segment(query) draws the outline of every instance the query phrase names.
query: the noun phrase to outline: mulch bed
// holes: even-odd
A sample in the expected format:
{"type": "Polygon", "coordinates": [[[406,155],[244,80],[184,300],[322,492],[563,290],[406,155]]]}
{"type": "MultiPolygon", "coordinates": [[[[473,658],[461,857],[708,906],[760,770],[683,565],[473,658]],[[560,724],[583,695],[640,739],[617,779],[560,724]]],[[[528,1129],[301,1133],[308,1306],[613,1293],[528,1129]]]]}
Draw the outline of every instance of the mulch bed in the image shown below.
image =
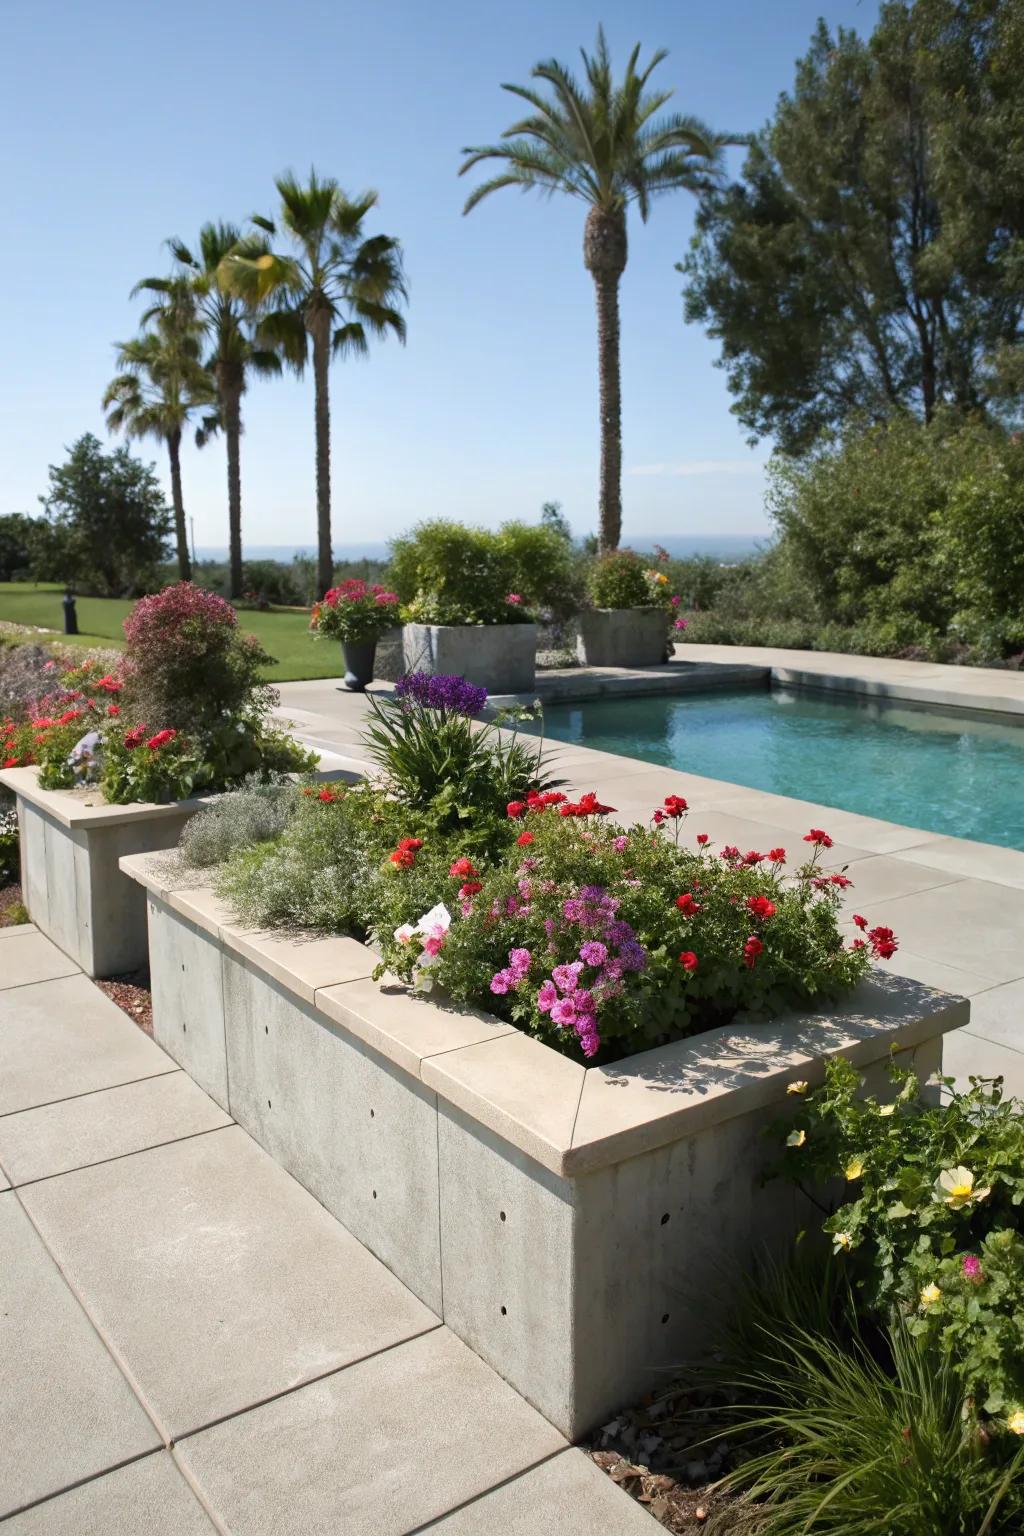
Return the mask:
{"type": "Polygon", "coordinates": [[[11,910],[21,908],[22,902],[22,892],[19,884],[15,883],[0,888],[0,927],[14,926],[26,920],[23,910],[11,910]]]}
{"type": "Polygon", "coordinates": [[[97,980],[95,984],[146,1034],[152,1036],[153,1031],[152,1004],[148,975],[144,970],[105,980],[97,980]]]}

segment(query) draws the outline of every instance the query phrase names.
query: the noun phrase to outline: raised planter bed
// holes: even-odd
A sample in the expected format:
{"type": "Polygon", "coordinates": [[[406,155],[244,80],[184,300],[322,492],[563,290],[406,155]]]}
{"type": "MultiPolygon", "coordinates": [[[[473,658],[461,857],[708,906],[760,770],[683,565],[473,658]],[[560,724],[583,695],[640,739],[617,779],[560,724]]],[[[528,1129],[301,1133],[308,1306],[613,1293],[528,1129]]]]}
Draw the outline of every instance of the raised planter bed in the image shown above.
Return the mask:
{"type": "Polygon", "coordinates": [[[535,624],[515,624],[444,626],[410,623],[403,628],[403,660],[406,672],[419,671],[434,674],[457,674],[495,694],[527,692],[534,687],[538,630],[535,624]]]}
{"type": "Polygon", "coordinates": [[[255,934],[240,928],[211,890],[183,888],[166,855],[122,858],[121,869],[147,891],[155,1038],[236,1120],[475,1350],[571,1439],[653,1385],[652,1373],[701,1352],[733,1263],[743,1264],[764,1242],[785,1242],[809,1217],[790,1185],[760,1183],[771,1149],[761,1132],[786,1107],[788,1081],[820,1078],[824,1058],[844,1054],[882,1084],[885,1062],[894,1048],[925,1078],[940,1066],[942,1034],[967,1022],[969,1004],[902,979],[874,973],[839,1010],[725,1027],[609,1067],[586,1068],[492,1017],[438,1005],[369,979],[377,957],[352,939],[255,934]]]}
{"type": "Polygon", "coordinates": [[[652,606],[626,609],[592,609],[580,613],[577,646],[578,659],[584,665],[600,667],[645,667],[665,662],[668,650],[666,613],[664,609],[652,606]]]}
{"type": "MultiPolygon", "coordinates": [[[[146,964],[148,951],[145,900],[136,883],[122,873],[118,862],[123,855],[170,849],[176,846],[184,824],[208,799],[199,797],[169,804],[108,805],[98,789],[46,790],[39,788],[37,768],[0,769],[0,782],[16,795],[19,823],[22,896],[33,922],[90,976],[103,978],[132,972],[146,964]]],[[[321,757],[321,776],[354,778],[321,757]]]]}

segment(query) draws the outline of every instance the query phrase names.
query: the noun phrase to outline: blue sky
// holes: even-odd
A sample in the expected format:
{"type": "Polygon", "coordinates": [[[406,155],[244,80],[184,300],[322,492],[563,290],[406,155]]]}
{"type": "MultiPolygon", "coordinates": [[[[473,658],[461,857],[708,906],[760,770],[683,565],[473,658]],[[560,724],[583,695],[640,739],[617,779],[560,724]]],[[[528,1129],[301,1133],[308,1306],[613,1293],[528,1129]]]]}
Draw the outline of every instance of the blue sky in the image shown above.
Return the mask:
{"type": "MultiPolygon", "coordinates": [[[[596,343],[591,280],[581,264],[583,204],[502,191],[462,219],[466,182],[455,177],[462,145],[495,140],[516,110],[500,81],[525,82],[535,61],[552,55],[573,63],[602,19],[618,62],[635,41],[671,50],[655,79],[676,89],[673,105],[728,131],[759,127],[791,79],[817,18],[870,30],[878,0],[656,0],[499,4],[489,0],[393,0],[384,8],[343,0],[293,0],[285,9],[262,0],[96,0],[0,0],[5,205],[0,282],[6,301],[0,395],[0,512],[35,509],[48,467],[83,430],[105,437],[99,400],[113,370],[112,341],[132,335],[139,307],[128,294],[139,277],[168,270],[165,237],[192,239],[203,220],[273,211],[273,175],[314,165],[353,191],[374,185],[381,197],[377,227],[403,240],[410,288],[408,346],[385,342],[367,362],[342,362],[332,369],[335,543],[381,540],[424,515],[448,515],[492,525],[509,516],[534,517],[544,499],[559,499],[578,533],[595,527],[597,454],[596,343]]],[[[681,193],[657,204],[647,227],[634,218],[622,291],[625,535],[764,533],[762,466],[771,444],[748,448],[707,337],[682,321],[678,261],[692,232],[693,202],[681,193]]],[[[313,542],[312,381],[255,382],[244,402],[243,479],[244,535],[251,544],[313,542]]],[[[227,541],[223,444],[185,452],[184,491],[199,545],[227,541]]],[[[159,444],[141,448],[166,476],[159,444]]]]}

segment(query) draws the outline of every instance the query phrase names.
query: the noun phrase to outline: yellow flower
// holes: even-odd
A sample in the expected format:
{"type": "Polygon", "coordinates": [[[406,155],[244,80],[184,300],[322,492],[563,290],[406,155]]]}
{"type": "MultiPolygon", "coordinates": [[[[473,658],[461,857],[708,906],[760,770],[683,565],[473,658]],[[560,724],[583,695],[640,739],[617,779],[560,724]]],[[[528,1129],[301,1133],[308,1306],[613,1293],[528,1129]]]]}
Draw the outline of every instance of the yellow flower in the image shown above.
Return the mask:
{"type": "Polygon", "coordinates": [[[934,1198],[956,1209],[985,1198],[991,1191],[991,1186],[975,1187],[974,1174],[961,1165],[956,1168],[944,1170],[939,1175],[934,1188],[934,1198]]]}
{"type": "Polygon", "coordinates": [[[895,1100],[894,1102],[884,1105],[879,1106],[879,1114],[884,1117],[888,1117],[894,1114],[896,1107],[895,1100]]]}
{"type": "Polygon", "coordinates": [[[806,1143],[806,1132],[802,1129],[791,1131],[786,1140],[786,1144],[793,1147],[800,1148],[806,1143]]]}
{"type": "Polygon", "coordinates": [[[940,1300],[942,1294],[940,1289],[933,1281],[923,1288],[920,1293],[920,1301],[922,1306],[929,1306],[940,1300]]]}
{"type": "Polygon", "coordinates": [[[1024,1435],[1024,1410],[1017,1409],[1007,1418],[1007,1428],[1013,1433],[1019,1435],[1024,1435]]]}
{"type": "Polygon", "coordinates": [[[847,1164],[844,1171],[846,1180],[851,1181],[855,1180],[861,1177],[864,1171],[865,1163],[859,1158],[854,1158],[851,1162],[847,1164]]]}
{"type": "Polygon", "coordinates": [[[833,1234],[834,1248],[834,1252],[837,1253],[842,1250],[849,1251],[852,1247],[853,1243],[851,1234],[845,1231],[841,1231],[833,1234]]]}
{"type": "Polygon", "coordinates": [[[806,1094],[809,1085],[807,1081],[803,1080],[796,1080],[787,1085],[786,1093],[790,1095],[801,1095],[806,1094]]]}

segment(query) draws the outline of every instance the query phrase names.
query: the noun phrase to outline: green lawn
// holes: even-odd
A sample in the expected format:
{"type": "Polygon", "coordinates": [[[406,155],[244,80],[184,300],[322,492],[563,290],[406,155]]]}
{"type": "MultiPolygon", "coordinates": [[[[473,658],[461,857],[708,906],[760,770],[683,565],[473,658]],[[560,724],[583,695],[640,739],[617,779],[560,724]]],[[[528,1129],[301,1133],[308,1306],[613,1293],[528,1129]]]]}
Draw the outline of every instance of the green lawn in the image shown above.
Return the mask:
{"type": "MultiPolygon", "coordinates": [[[[278,681],[341,676],[344,670],[339,644],[314,640],[308,630],[309,618],[307,611],[281,608],[263,612],[243,610],[239,614],[240,627],[256,635],[268,653],[275,658],[275,665],[268,669],[267,678],[278,681]]],[[[62,587],[56,584],[0,583],[0,620],[51,629],[61,636],[63,627],[62,587]]],[[[119,646],[123,643],[121,624],[133,605],[131,601],[85,597],[77,597],[77,614],[81,635],[68,639],[69,644],[119,646]]]]}

